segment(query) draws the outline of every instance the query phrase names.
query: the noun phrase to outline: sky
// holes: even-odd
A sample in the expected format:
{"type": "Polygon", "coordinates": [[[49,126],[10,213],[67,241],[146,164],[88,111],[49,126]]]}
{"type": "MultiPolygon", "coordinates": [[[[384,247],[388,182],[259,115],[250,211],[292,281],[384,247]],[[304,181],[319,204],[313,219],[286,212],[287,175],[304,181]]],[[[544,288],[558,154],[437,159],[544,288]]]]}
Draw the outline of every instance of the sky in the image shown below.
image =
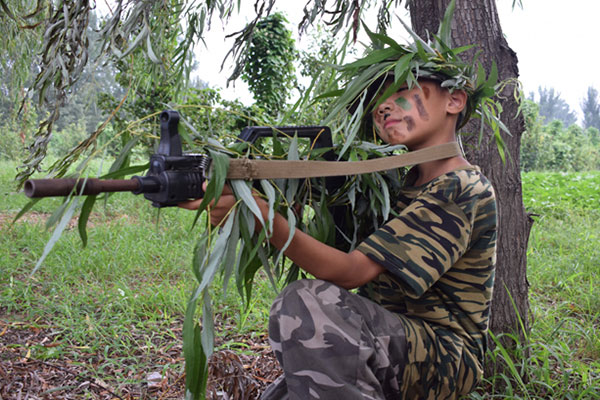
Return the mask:
{"type": "MultiPolygon", "coordinates": [[[[537,96],[538,86],[554,88],[576,113],[580,114],[580,105],[590,85],[600,90],[600,50],[593,40],[600,35],[600,0],[522,0],[523,6],[522,10],[518,5],[513,9],[511,0],[496,0],[501,26],[510,47],[518,54],[520,78],[526,95],[533,91],[537,96]]],[[[215,20],[206,41],[208,47],[198,46],[196,52],[199,67],[194,73],[213,87],[221,87],[224,98],[231,99],[236,98],[247,104],[253,103],[252,97],[244,83],[240,80],[226,88],[226,81],[231,71],[227,66],[221,72],[220,65],[227,51],[231,48],[232,42],[224,39],[225,35],[240,30],[253,14],[251,9],[235,17],[224,28],[219,21],[215,20]]],[[[302,7],[306,2],[305,0],[279,2],[286,8],[282,10],[290,21],[289,28],[294,31],[302,15],[302,7]]],[[[308,35],[297,40],[297,47],[301,48],[307,45],[308,35]]],[[[397,13],[409,24],[403,5],[397,13]]],[[[402,33],[402,38],[407,38],[408,34],[402,33]]]]}

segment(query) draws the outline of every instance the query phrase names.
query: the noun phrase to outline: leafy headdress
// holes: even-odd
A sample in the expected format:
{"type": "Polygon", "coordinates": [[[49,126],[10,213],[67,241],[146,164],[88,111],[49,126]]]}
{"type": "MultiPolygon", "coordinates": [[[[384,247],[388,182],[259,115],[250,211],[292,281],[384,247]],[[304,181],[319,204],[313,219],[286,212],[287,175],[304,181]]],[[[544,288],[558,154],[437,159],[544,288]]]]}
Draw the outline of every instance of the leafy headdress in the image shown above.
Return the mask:
{"type": "Polygon", "coordinates": [[[472,62],[464,62],[458,55],[473,47],[472,45],[456,48],[451,47],[450,26],[456,2],[452,1],[446,11],[437,34],[432,36],[426,41],[400,20],[413,39],[413,43],[401,44],[383,34],[371,32],[366,26],[364,27],[372,43],[363,58],[339,67],[342,81],[346,82],[343,89],[323,94],[321,98],[331,97],[335,98],[331,106],[330,119],[345,113],[345,126],[346,138],[343,153],[360,132],[371,129],[369,113],[375,107],[405,84],[410,88],[418,84],[418,79],[428,79],[438,81],[441,86],[450,90],[464,90],[468,97],[467,104],[460,117],[457,130],[461,128],[473,117],[481,119],[480,136],[486,124],[492,129],[500,154],[504,155],[500,129],[508,133],[507,129],[498,118],[502,108],[493,98],[499,89],[497,68],[494,63],[488,77],[475,56],[472,62]],[[385,82],[392,82],[386,88],[385,82]]]}

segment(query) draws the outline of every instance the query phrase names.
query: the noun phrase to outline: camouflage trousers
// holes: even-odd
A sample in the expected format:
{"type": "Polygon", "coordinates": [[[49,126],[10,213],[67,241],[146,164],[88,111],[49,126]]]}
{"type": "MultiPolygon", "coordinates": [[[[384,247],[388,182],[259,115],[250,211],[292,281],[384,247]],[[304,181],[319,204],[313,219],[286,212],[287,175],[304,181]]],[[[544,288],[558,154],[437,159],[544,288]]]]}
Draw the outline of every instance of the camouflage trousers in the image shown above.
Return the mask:
{"type": "Polygon", "coordinates": [[[266,389],[261,398],[265,400],[286,399],[397,399],[401,397],[399,389],[400,381],[406,360],[406,339],[404,329],[397,316],[371,301],[328,282],[320,280],[302,280],[291,283],[283,290],[273,303],[269,323],[269,333],[271,345],[284,373],[266,389]]]}

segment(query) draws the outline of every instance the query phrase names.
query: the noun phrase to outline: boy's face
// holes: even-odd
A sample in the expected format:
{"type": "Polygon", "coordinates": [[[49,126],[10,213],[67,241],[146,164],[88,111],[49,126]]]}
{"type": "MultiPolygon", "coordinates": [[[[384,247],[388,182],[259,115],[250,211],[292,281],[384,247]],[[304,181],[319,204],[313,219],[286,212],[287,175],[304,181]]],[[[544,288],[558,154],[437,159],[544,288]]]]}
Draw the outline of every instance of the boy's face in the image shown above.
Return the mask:
{"type": "Polygon", "coordinates": [[[442,133],[441,130],[447,130],[448,121],[447,107],[449,94],[449,90],[441,89],[437,83],[429,81],[419,81],[420,88],[416,86],[409,90],[405,85],[381,103],[372,113],[374,124],[381,139],[390,145],[402,144],[411,150],[427,147],[437,144],[437,136],[442,133]]]}

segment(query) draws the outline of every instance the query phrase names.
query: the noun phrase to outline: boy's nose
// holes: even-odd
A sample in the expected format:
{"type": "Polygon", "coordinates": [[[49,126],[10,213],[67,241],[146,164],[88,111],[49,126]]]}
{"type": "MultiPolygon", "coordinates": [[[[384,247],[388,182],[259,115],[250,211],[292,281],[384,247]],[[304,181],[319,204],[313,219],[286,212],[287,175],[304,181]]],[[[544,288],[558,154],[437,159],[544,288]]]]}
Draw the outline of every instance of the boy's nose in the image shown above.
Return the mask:
{"type": "Polygon", "coordinates": [[[388,113],[392,110],[392,105],[387,101],[389,100],[386,100],[380,104],[377,109],[377,113],[381,115],[388,113]]]}

